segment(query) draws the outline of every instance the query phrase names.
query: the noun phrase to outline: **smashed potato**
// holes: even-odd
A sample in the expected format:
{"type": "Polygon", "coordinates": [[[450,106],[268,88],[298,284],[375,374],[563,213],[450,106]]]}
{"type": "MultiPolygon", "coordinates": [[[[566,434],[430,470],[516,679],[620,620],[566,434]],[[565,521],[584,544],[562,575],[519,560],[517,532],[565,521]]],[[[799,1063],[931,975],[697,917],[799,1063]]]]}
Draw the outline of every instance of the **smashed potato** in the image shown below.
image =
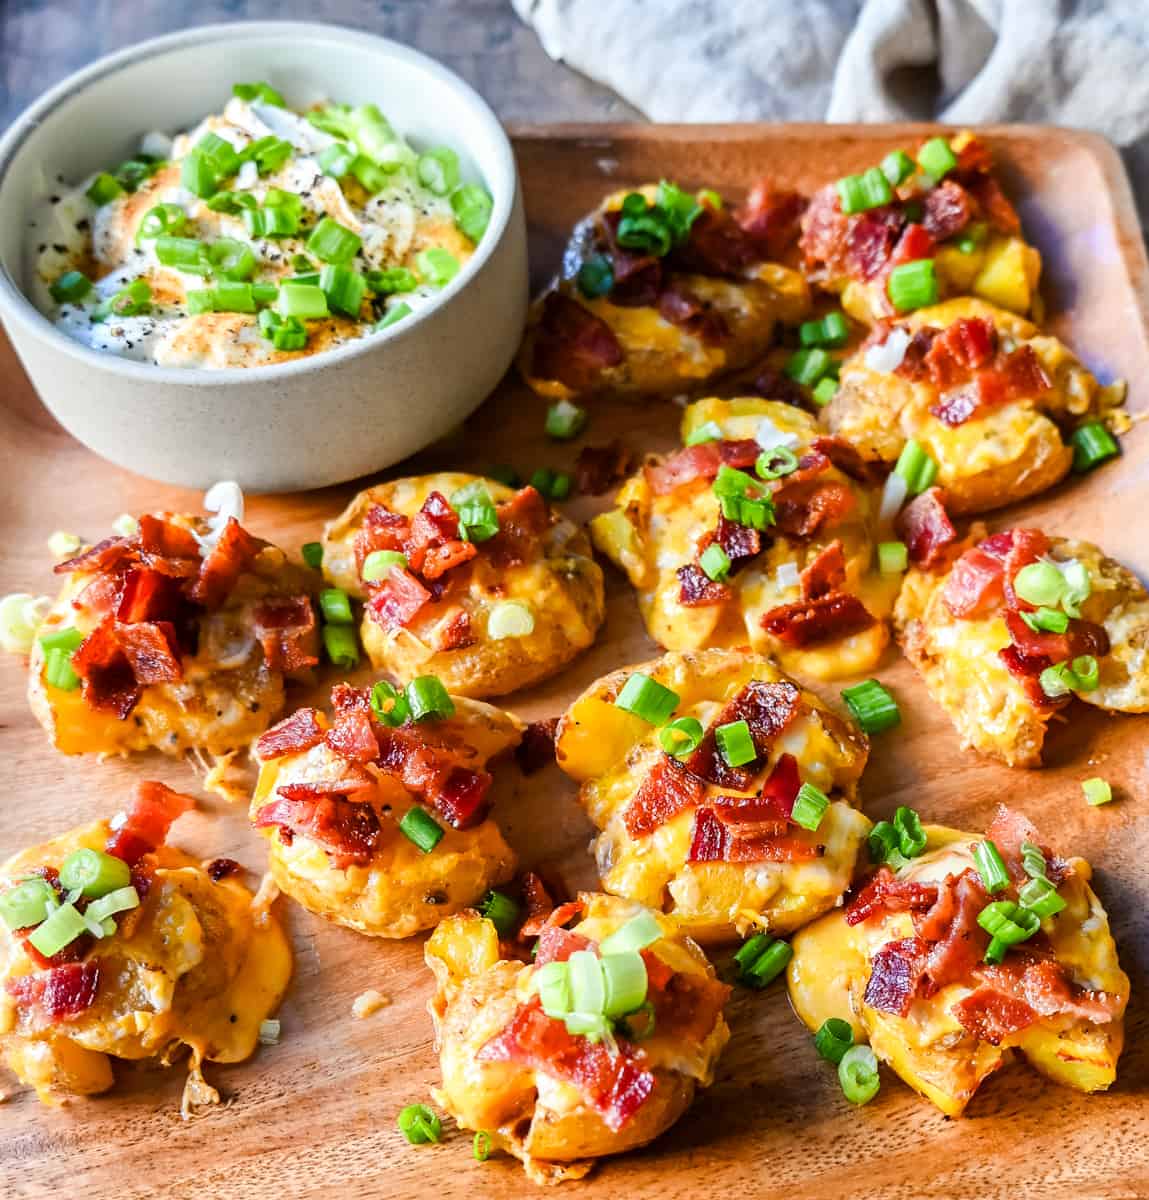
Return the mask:
{"type": "Polygon", "coordinates": [[[300,709],[257,741],[254,748],[262,766],[250,807],[250,820],[267,838],[271,873],[281,889],[315,914],[371,936],[406,938],[477,902],[489,889],[513,875],[515,856],[487,811],[492,780],[486,765],[518,744],[524,727],[516,718],[484,703],[452,696],[450,713],[430,719],[391,724],[372,709],[370,693],[340,683],[333,691],[334,723],[315,709],[300,709]]]}
{"type": "Polygon", "coordinates": [[[292,971],[290,946],[275,917],[255,901],[237,877],[238,865],[224,858],[203,864],[163,842],[170,822],[195,803],[158,783],[140,783],[132,806],[116,819],[79,828],[14,856],[0,870],[0,1049],[8,1066],[48,1104],[103,1092],[114,1086],[113,1061],[155,1059],[166,1066],[186,1047],[190,1050],[189,1096],[215,1097],[199,1073],[202,1061],[239,1062],[254,1053],[262,1023],[278,1007],[292,971]],[[45,893],[58,908],[51,915],[58,923],[62,909],[76,913],[79,932],[59,949],[40,938],[49,935],[43,902],[26,892],[29,887],[45,893]],[[72,896],[69,858],[79,851],[98,854],[105,881],[87,884],[84,895],[72,896]],[[97,919],[101,904],[114,915],[97,919]]]}
{"type": "Polygon", "coordinates": [[[549,508],[533,487],[514,491],[494,481],[467,474],[449,473],[400,479],[364,490],[325,530],[323,567],[332,584],[365,601],[361,638],[372,663],[405,681],[422,674],[436,674],[454,694],[478,697],[498,695],[526,687],[554,674],[592,643],[604,616],[603,578],[584,533],[549,508]],[[403,555],[406,565],[385,566],[368,582],[363,576],[368,557],[377,552],[403,555]],[[476,514],[474,495],[488,525],[461,527],[459,520],[476,514]]]}
{"type": "Polygon", "coordinates": [[[943,574],[911,570],[894,613],[899,641],[933,697],[951,717],[965,745],[1013,766],[1039,767],[1048,720],[1074,698],[1112,712],[1149,712],[1149,594],[1131,572],[1088,542],[1049,537],[1036,530],[1019,528],[992,535],[969,549],[943,574]],[[1041,598],[1017,584],[1019,572],[1042,563],[1053,567],[1053,605],[1029,603],[1022,593],[1041,598]]]}
{"type": "Polygon", "coordinates": [[[558,725],[556,750],[559,766],[581,784],[580,802],[599,831],[593,848],[603,888],[674,915],[683,929],[704,942],[719,941],[756,926],[780,935],[792,931],[835,904],[849,885],[858,851],[869,830],[869,821],[855,808],[856,788],[869,752],[866,737],[785,676],[770,660],[742,651],[709,650],[695,653],[671,653],[656,661],[617,671],[596,682],[571,705],[558,725]],[[665,731],[618,705],[622,688],[638,674],[673,692],[675,719],[694,718],[705,731],[695,748],[676,757],[662,749],[665,731]],[[716,744],[717,727],[746,720],[756,757],[734,769],[716,744]],[[805,782],[829,799],[813,829],[791,820],[797,792],[805,782]]]}
{"type": "Polygon", "coordinates": [[[531,1179],[540,1183],[582,1178],[596,1159],[645,1145],[669,1128],[687,1110],[697,1087],[710,1086],[718,1058],[730,1035],[721,1011],[730,989],[718,982],[703,952],[669,920],[630,902],[603,895],[581,896],[582,920],[571,930],[551,925],[542,930],[534,964],[501,958],[495,925],[473,912],[444,920],[429,940],[424,955],[439,984],[430,1005],[443,1079],[434,1099],[464,1128],[485,1131],[492,1145],[520,1159],[531,1179]],[[639,1041],[623,1022],[599,1036],[570,1033],[562,1019],[544,1014],[537,992],[538,971],[583,950],[599,955],[599,944],[637,918],[655,923],[642,951],[653,1030],[639,1041]]]}
{"type": "Polygon", "coordinates": [[[1058,859],[1040,844],[1036,830],[1021,816],[1001,808],[987,835],[1002,857],[1010,882],[990,894],[973,855],[981,837],[928,825],[925,851],[895,871],[883,866],[842,911],[828,914],[796,935],[787,975],[794,1012],[814,1033],[831,1017],[849,1022],[856,1041],[868,1041],[878,1058],[949,1116],[960,1116],[982,1082],[1017,1052],[1051,1081],[1088,1093],[1109,1087],[1115,1078],[1130,984],[1120,966],[1104,908],[1090,887],[1091,869],[1082,858],[1058,859]],[[1016,903],[1039,860],[1057,898],[1030,938],[996,952],[977,918],[991,902],[1016,903]],[[1032,846],[1026,867],[1022,860],[1022,845],[1032,846]]]}

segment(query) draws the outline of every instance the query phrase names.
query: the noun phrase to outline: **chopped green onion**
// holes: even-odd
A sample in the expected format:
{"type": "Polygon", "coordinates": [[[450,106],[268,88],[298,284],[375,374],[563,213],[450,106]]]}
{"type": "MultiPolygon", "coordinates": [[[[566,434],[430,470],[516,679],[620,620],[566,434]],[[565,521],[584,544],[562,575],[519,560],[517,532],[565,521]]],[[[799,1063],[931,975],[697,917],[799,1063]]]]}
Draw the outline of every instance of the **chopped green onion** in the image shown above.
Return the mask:
{"type": "Polygon", "coordinates": [[[595,959],[593,953],[586,952],[601,970],[604,988],[604,997],[601,1011],[608,1018],[617,1018],[636,1010],[646,1001],[648,984],[646,965],[640,953],[635,950],[626,950],[603,955],[602,959],[595,959]]]}
{"type": "Polygon", "coordinates": [[[232,91],[234,96],[248,102],[256,100],[264,104],[279,107],[286,107],[284,97],[275,89],[265,82],[259,81],[251,83],[237,83],[233,85],[232,91]]]}
{"type": "Polygon", "coordinates": [[[398,1117],[398,1127],[409,1143],[415,1145],[431,1143],[438,1143],[441,1139],[441,1121],[425,1104],[411,1104],[402,1109],[398,1117]]]}
{"type": "Polygon", "coordinates": [[[61,275],[49,288],[52,299],[59,303],[76,303],[89,294],[92,289],[92,283],[83,273],[77,270],[70,270],[61,275]]]}
{"type": "Polygon", "coordinates": [[[599,952],[604,956],[639,951],[655,943],[664,936],[662,928],[653,913],[643,911],[634,916],[599,943],[599,952]]]}
{"type": "Polygon", "coordinates": [[[889,181],[879,168],[871,168],[859,175],[847,176],[838,180],[836,184],[842,212],[848,216],[890,203],[893,195],[889,181]]]}
{"type": "Polygon", "coordinates": [[[656,194],[656,207],[666,214],[674,243],[681,244],[689,235],[692,225],[702,211],[702,207],[694,196],[666,180],[660,180],[656,194]]]}
{"type": "Polygon", "coordinates": [[[295,317],[282,317],[268,308],[259,313],[258,323],[264,337],[270,339],[276,348],[282,350],[299,350],[306,346],[308,338],[307,332],[301,321],[295,317]]]}
{"type": "Polygon", "coordinates": [[[491,921],[502,938],[508,938],[515,929],[522,907],[513,899],[500,891],[492,890],[484,897],[479,906],[479,911],[483,917],[491,921]]]}
{"type": "Polygon", "coordinates": [[[444,830],[434,819],[421,808],[414,807],[407,812],[399,822],[399,831],[423,853],[429,853],[444,836],[444,830]]]}
{"type": "Polygon", "coordinates": [[[214,288],[209,290],[213,311],[252,313],[256,312],[257,306],[253,285],[243,282],[222,280],[214,288]]]}
{"type": "Polygon", "coordinates": [[[1021,854],[1023,869],[1030,878],[1040,878],[1045,877],[1047,868],[1046,858],[1041,848],[1034,843],[1024,839],[1021,844],[1021,854]]]}
{"type": "Polygon", "coordinates": [[[322,149],[317,157],[317,161],[324,174],[330,177],[338,179],[349,173],[357,153],[345,143],[337,142],[322,149]]]}
{"type": "Polygon", "coordinates": [[[1082,789],[1088,804],[1092,806],[1099,806],[1111,802],[1113,798],[1111,786],[1109,782],[1099,777],[1095,777],[1082,782],[1082,789]]]}
{"type": "Polygon", "coordinates": [[[1004,900],[991,902],[978,914],[978,923],[992,938],[984,960],[990,963],[1001,963],[1007,948],[1031,938],[1040,929],[1040,919],[1035,912],[1010,901],[1004,900]]]}
{"type": "Polygon", "coordinates": [[[876,734],[897,726],[902,721],[896,700],[878,681],[871,679],[842,690],[841,694],[861,729],[868,735],[876,734]]]}
{"type": "Polygon", "coordinates": [[[71,652],[59,649],[51,649],[46,652],[44,678],[47,685],[61,691],[73,691],[80,687],[81,681],[71,665],[71,652]]]}
{"type": "Polygon", "coordinates": [[[763,451],[755,462],[755,472],[760,479],[767,480],[778,479],[794,472],[798,467],[798,458],[789,448],[779,445],[763,451]]]}
{"type": "Polygon", "coordinates": [[[420,252],[416,258],[416,265],[423,279],[433,287],[443,288],[455,277],[461,267],[458,261],[449,251],[440,247],[431,247],[420,252]]]}
{"type": "Polygon", "coordinates": [[[401,141],[388,120],[373,103],[346,110],[349,130],[361,152],[377,164],[395,169],[402,165],[403,152],[407,151],[406,157],[413,157],[401,141]]]}
{"type": "Polygon", "coordinates": [[[402,267],[394,267],[385,269],[368,271],[366,275],[367,285],[376,296],[385,296],[413,291],[418,285],[418,279],[412,271],[402,267]]]}
{"type": "Polygon", "coordinates": [[[1061,662],[1045,669],[1039,674],[1039,684],[1045,696],[1051,699],[1058,699],[1068,695],[1073,691],[1077,681],[1068,662],[1061,662]]]}
{"type": "Polygon", "coordinates": [[[723,435],[720,427],[715,421],[708,421],[693,429],[687,436],[685,440],[685,446],[692,446],[722,439],[723,435]]]}
{"type": "Polygon", "coordinates": [[[756,989],[763,989],[781,974],[792,957],[793,952],[789,943],[779,940],[772,941],[750,965],[742,970],[740,980],[744,985],[756,989]]]}
{"type": "Polygon", "coordinates": [[[723,515],[726,519],[761,530],[774,522],[775,516],[772,498],[764,493],[758,480],[741,470],[721,465],[712,485],[713,492],[719,500],[723,515]]]}
{"type": "Polygon", "coordinates": [[[564,1017],[572,1011],[573,1003],[571,989],[570,969],[567,961],[551,961],[539,967],[533,976],[532,983],[539,997],[542,1008],[546,1015],[556,1019],[564,1017]]]}
{"type": "Polygon", "coordinates": [[[358,318],[367,289],[367,285],[363,276],[350,268],[330,264],[323,267],[318,284],[326,296],[329,308],[353,318],[358,318]]]}
{"type": "Polygon", "coordinates": [[[893,575],[905,573],[908,566],[908,551],[905,543],[898,541],[879,543],[877,549],[880,575],[893,575]]]}
{"type": "Polygon", "coordinates": [[[633,714],[655,726],[661,726],[671,717],[680,700],[679,695],[642,672],[635,672],[629,676],[614,702],[615,706],[633,714]]]}
{"type": "Polygon", "coordinates": [[[810,831],[817,831],[830,805],[829,797],[819,789],[807,782],[803,782],[795,799],[790,818],[795,824],[810,831]]]}
{"type": "Polygon", "coordinates": [[[130,867],[123,860],[98,850],[83,847],[72,852],[64,859],[59,872],[60,885],[67,891],[79,889],[84,896],[90,898],[101,896],[131,883],[130,867]]]}
{"type": "Polygon", "coordinates": [[[585,1036],[593,1043],[608,1039],[612,1040],[610,1023],[602,1013],[571,1012],[564,1019],[564,1023],[568,1032],[573,1035],[580,1035],[585,1036]]]}
{"type": "Polygon", "coordinates": [[[146,279],[139,278],[135,280],[98,305],[93,317],[98,320],[105,320],[110,315],[123,317],[141,315],[151,311],[151,289],[146,279]]]}
{"type": "Polygon", "coordinates": [[[918,163],[926,174],[936,183],[957,165],[957,158],[944,137],[936,137],[927,141],[918,152],[918,163]]]}
{"type": "Polygon", "coordinates": [[[359,154],[354,158],[350,170],[352,175],[368,193],[372,194],[382,191],[390,185],[392,172],[387,171],[373,162],[366,156],[359,154]]]}
{"type": "Polygon", "coordinates": [[[284,317],[294,317],[300,320],[315,319],[327,317],[329,313],[327,298],[324,292],[319,286],[289,281],[285,281],[280,287],[276,306],[284,317]]]}
{"type": "Polygon", "coordinates": [[[1065,590],[1061,597],[1061,607],[1069,617],[1081,617],[1081,606],[1091,594],[1092,589],[1090,575],[1085,565],[1077,561],[1063,563],[1060,568],[1065,582],[1065,590]]]}
{"type": "Polygon", "coordinates": [[[731,559],[721,545],[716,541],[707,546],[699,558],[699,565],[708,578],[716,582],[726,581],[731,569],[731,559]]]}
{"type": "Polygon", "coordinates": [[[714,731],[717,744],[729,766],[738,767],[754,761],[759,755],[753,739],[748,722],[743,719],[717,726],[714,731]]]}
{"type": "Polygon", "coordinates": [[[165,234],[156,237],[155,252],[160,263],[184,272],[199,275],[211,274],[212,266],[206,243],[194,238],[179,237],[165,234]]]}
{"type": "Polygon", "coordinates": [[[1098,660],[1093,655],[1082,655],[1072,660],[1071,669],[1075,679],[1074,690],[1081,692],[1086,692],[1095,690],[1099,684],[1099,678],[1100,670],[1098,660]]]}
{"type": "Polygon", "coordinates": [[[1119,454],[1119,444],[1110,432],[1101,422],[1094,421],[1081,425],[1068,439],[1074,450],[1073,469],[1076,473],[1084,473],[1119,454]]]}
{"type": "Polygon", "coordinates": [[[300,215],[291,206],[271,203],[270,193],[262,209],[244,208],[243,213],[245,224],[252,237],[275,238],[295,236],[299,231],[301,220],[300,215]]]}
{"type": "Polygon", "coordinates": [[[240,156],[230,142],[212,133],[207,133],[197,142],[183,161],[181,169],[181,185],[201,198],[206,199],[214,194],[223,180],[235,174],[241,164],[240,156]]]}
{"type": "Polygon", "coordinates": [[[818,381],[813,390],[813,400],[817,406],[823,407],[830,403],[837,391],[839,386],[838,380],[828,376],[818,381]]]}
{"type": "Polygon", "coordinates": [[[594,299],[609,293],[614,283],[613,269],[610,259],[603,255],[595,255],[582,262],[576,277],[578,289],[585,298],[594,299]]]}
{"type": "Polygon", "coordinates": [[[235,215],[247,209],[258,209],[258,202],[255,196],[247,192],[238,192],[220,191],[206,201],[207,208],[212,211],[235,215]]]}
{"type": "Polygon", "coordinates": [[[408,559],[403,553],[396,551],[379,550],[370,552],[364,559],[360,574],[363,581],[369,583],[378,582],[386,578],[394,566],[405,571],[408,567],[408,559]]]}
{"type": "Polygon", "coordinates": [[[976,844],[973,848],[973,857],[984,888],[991,895],[1006,888],[1010,882],[1010,876],[1003,860],[995,844],[990,839],[976,844]]]}
{"type": "Polygon", "coordinates": [[[431,148],[417,159],[416,174],[419,182],[436,195],[445,196],[452,192],[459,182],[459,172],[458,157],[454,150],[445,146],[431,148]]]}
{"type": "Polygon", "coordinates": [[[273,135],[268,135],[255,140],[247,146],[241,154],[241,160],[255,162],[259,176],[270,174],[281,169],[291,156],[293,148],[290,142],[273,135]]]}
{"type": "Polygon", "coordinates": [[[301,555],[306,565],[314,569],[320,568],[323,560],[323,547],[321,542],[310,542],[304,544],[301,549],[301,555]]]}
{"type": "Polygon", "coordinates": [[[493,1147],[491,1135],[486,1131],[480,1131],[475,1132],[472,1144],[472,1151],[475,1161],[484,1162],[490,1157],[493,1147]]]}
{"type": "Polygon", "coordinates": [[[877,1059],[872,1049],[866,1045],[854,1045],[845,1050],[838,1064],[839,1079],[843,1093],[849,1102],[856,1105],[864,1105],[874,1098],[880,1087],[880,1078],[877,1059]]]}
{"type": "Polygon", "coordinates": [[[328,623],[338,625],[346,625],[354,622],[348,593],[341,589],[331,588],[321,590],[319,594],[319,601],[323,616],[328,623]]]}
{"type": "Polygon", "coordinates": [[[908,492],[913,495],[919,494],[931,486],[938,473],[938,465],[915,439],[908,439],[894,467],[894,473],[906,481],[908,492]]]}
{"type": "Polygon", "coordinates": [[[891,822],[883,820],[877,823],[868,835],[868,848],[871,861],[876,864],[888,863],[896,871],[900,870],[909,859],[901,853],[901,835],[891,822]]]}
{"type": "Polygon", "coordinates": [[[545,433],[556,440],[571,440],[583,431],[587,422],[587,411],[563,399],[548,408],[545,423],[545,433]]]}
{"type": "Polygon", "coordinates": [[[410,305],[405,302],[399,302],[388,307],[386,314],[374,325],[374,331],[379,332],[388,328],[411,314],[413,310],[410,305]]]}
{"type": "Polygon", "coordinates": [[[457,228],[474,243],[479,243],[489,223],[493,207],[492,198],[484,188],[475,184],[464,184],[456,189],[449,198],[457,228]]]}
{"type": "Polygon", "coordinates": [[[485,483],[480,480],[465,486],[452,494],[451,505],[456,513],[467,540],[478,543],[488,540],[498,532],[499,524],[496,505],[485,483]]]}
{"type": "Polygon", "coordinates": [[[249,246],[237,239],[223,238],[211,244],[208,250],[208,256],[213,272],[220,278],[230,281],[248,281],[254,273],[256,266],[255,255],[249,246]]]}
{"type": "Polygon", "coordinates": [[[88,200],[97,207],[102,207],[124,193],[125,189],[115,177],[103,172],[96,175],[85,194],[88,200]]]}
{"type": "Polygon", "coordinates": [[[804,347],[842,347],[849,341],[849,325],[844,315],[838,310],[825,315],[823,318],[802,323],[799,328],[799,342],[804,347]]]}
{"type": "Polygon", "coordinates": [[[185,295],[187,310],[189,315],[197,315],[214,312],[216,307],[216,296],[213,288],[188,290],[185,295]]]}
{"type": "Polygon", "coordinates": [[[919,816],[916,811],[906,806],[900,806],[894,811],[893,826],[898,834],[900,851],[907,858],[917,857],[925,850],[928,839],[919,816]]]}
{"type": "Polygon", "coordinates": [[[437,677],[429,675],[416,678],[407,685],[406,695],[411,712],[411,721],[416,722],[431,719],[452,717],[455,711],[455,706],[445,687],[437,677]]]}
{"type": "Polygon", "coordinates": [[[1024,907],[1036,913],[1039,918],[1044,919],[1055,915],[1066,907],[1066,902],[1058,894],[1055,886],[1045,876],[1028,880],[1019,890],[1019,900],[1024,907]]]}
{"type": "Polygon", "coordinates": [[[350,669],[359,663],[359,647],[354,628],[344,625],[325,625],[322,634],[325,650],[332,664],[342,669],[350,669]]]}
{"type": "Polygon", "coordinates": [[[281,1029],[281,1022],[277,1019],[269,1019],[262,1020],[259,1027],[258,1038],[260,1045],[279,1045],[281,1029]]]}
{"type": "Polygon", "coordinates": [[[733,961],[738,968],[740,974],[744,974],[760,956],[765,949],[769,947],[773,940],[769,935],[760,932],[755,934],[745,941],[733,957],[733,961]]]}
{"type": "Polygon", "coordinates": [[[914,161],[904,150],[900,149],[889,153],[881,162],[880,169],[892,187],[898,186],[913,174],[916,168],[914,161]]]}
{"type": "Polygon", "coordinates": [[[937,303],[938,288],[934,259],[921,259],[896,266],[890,273],[887,286],[888,295],[896,310],[903,313],[937,303]]]}
{"type": "Polygon", "coordinates": [[[674,236],[667,213],[657,206],[648,206],[645,198],[638,193],[630,193],[624,200],[615,238],[619,245],[626,249],[659,257],[665,256],[673,246],[674,236]]]}
{"type": "Polygon", "coordinates": [[[826,350],[819,348],[808,348],[795,351],[786,364],[785,374],[798,383],[812,388],[832,367],[833,361],[826,350]]]}
{"type": "Polygon", "coordinates": [[[129,911],[139,906],[141,902],[139,894],[134,886],[125,886],[116,889],[94,900],[88,905],[85,915],[99,924],[122,912],[129,911]]]}
{"type": "Polygon", "coordinates": [[[179,205],[172,203],[160,203],[146,212],[140,222],[136,236],[137,243],[142,240],[155,238],[162,235],[179,235],[188,223],[187,212],[179,205]]]}
{"type": "Polygon", "coordinates": [[[692,753],[700,744],[704,736],[704,731],[700,722],[692,717],[682,717],[667,724],[659,732],[659,742],[664,752],[675,757],[683,758],[692,753]]]}
{"type": "Polygon", "coordinates": [[[520,601],[504,601],[493,606],[489,612],[487,624],[487,636],[493,640],[502,640],[508,638],[519,638],[529,636],[535,629],[535,618],[530,606],[520,601]]]}
{"type": "Polygon", "coordinates": [[[352,260],[358,252],[362,244],[362,240],[356,233],[325,215],[316,225],[306,243],[306,250],[324,262],[336,265],[344,265],[352,260]]]}
{"type": "Polygon", "coordinates": [[[11,931],[37,926],[45,919],[57,901],[57,892],[47,880],[41,877],[32,877],[21,882],[0,894],[0,917],[11,931]]]}
{"type": "Polygon", "coordinates": [[[836,1065],[840,1063],[842,1058],[854,1043],[853,1028],[848,1022],[840,1018],[828,1018],[819,1028],[815,1036],[815,1048],[822,1058],[836,1065]]]}
{"type": "Polygon", "coordinates": [[[601,1015],[604,1011],[606,988],[601,960],[590,950],[577,950],[567,959],[569,967],[572,1008],[575,1013],[601,1015]]]}
{"type": "Polygon", "coordinates": [[[66,902],[55,908],[29,936],[27,940],[44,958],[51,958],[88,930],[84,918],[72,903],[66,902]]]}
{"type": "Polygon", "coordinates": [[[369,701],[372,711],[380,722],[390,727],[399,727],[406,723],[410,717],[410,706],[405,693],[386,680],[380,680],[373,685],[369,701]]]}
{"type": "Polygon", "coordinates": [[[1013,582],[1013,589],[1021,599],[1031,604],[1042,606],[1055,607],[1059,603],[1066,586],[1064,577],[1056,565],[1047,561],[1038,561],[1022,567],[1015,576],[1013,582]]]}
{"type": "Polygon", "coordinates": [[[84,635],[77,629],[72,626],[41,634],[38,640],[41,646],[46,651],[58,650],[67,652],[70,656],[84,641],[84,635]]]}
{"type": "Polygon", "coordinates": [[[1065,633],[1068,627],[1069,616],[1064,612],[1042,606],[1034,612],[1020,612],[1023,621],[1028,627],[1036,632],[1046,632],[1065,633]]]}

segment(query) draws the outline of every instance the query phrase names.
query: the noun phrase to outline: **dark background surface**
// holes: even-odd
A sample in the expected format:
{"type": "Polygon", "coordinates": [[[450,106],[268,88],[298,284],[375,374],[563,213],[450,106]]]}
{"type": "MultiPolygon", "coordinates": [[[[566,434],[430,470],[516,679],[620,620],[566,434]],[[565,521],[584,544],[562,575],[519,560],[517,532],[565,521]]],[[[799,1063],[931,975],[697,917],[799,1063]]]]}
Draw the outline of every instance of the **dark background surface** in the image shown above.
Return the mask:
{"type": "Polygon", "coordinates": [[[638,115],[610,91],[548,58],[533,31],[520,21],[507,0],[287,0],[33,0],[0,0],[0,128],[6,127],[24,107],[65,76],[104,55],[141,40],[193,26],[230,21],[272,19],[321,21],[356,28],[407,43],[446,63],[481,92],[502,119],[515,121],[620,120],[638,115]]]}

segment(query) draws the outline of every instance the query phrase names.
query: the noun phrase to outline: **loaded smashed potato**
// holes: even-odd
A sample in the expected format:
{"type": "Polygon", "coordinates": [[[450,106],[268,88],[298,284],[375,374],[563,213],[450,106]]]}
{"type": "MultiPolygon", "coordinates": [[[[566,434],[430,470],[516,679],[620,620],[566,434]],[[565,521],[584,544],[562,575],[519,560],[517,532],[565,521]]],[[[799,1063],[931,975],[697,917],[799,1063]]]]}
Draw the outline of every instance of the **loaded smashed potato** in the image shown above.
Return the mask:
{"type": "Polygon", "coordinates": [[[1013,766],[1038,767],[1048,721],[1075,698],[1105,710],[1130,713],[1149,712],[1149,594],[1131,572],[1087,542],[1049,537],[1037,529],[1015,528],[986,537],[964,551],[948,569],[910,571],[894,613],[900,643],[933,697],[952,718],[964,744],[1013,766]]]}
{"type": "Polygon", "coordinates": [[[960,1116],[983,1081],[1018,1052],[1051,1081],[1088,1093],[1107,1088],[1115,1079],[1130,984],[1119,965],[1106,914],[1090,886],[1091,868],[1080,858],[1062,859],[1048,849],[1025,817],[1001,808],[983,839],[953,830],[917,825],[918,843],[898,851],[890,824],[876,826],[871,843],[886,861],[856,892],[843,910],[824,917],[795,936],[787,983],[796,1013],[813,1032],[839,1022],[844,1043],[867,1041],[878,1059],[949,1116],[960,1116]]]}
{"type": "Polygon", "coordinates": [[[235,517],[205,519],[165,513],[141,515],[136,534],[108,538],[55,567],[65,586],[38,631],[30,656],[29,702],[55,747],[65,753],[124,753],[154,748],[175,756],[192,749],[218,755],[245,747],[271,724],[285,706],[285,682],[318,663],[318,632],[311,597],[318,581],[310,570],[290,562],[281,550],[247,532],[235,517]]]}
{"type": "Polygon", "coordinates": [[[553,512],[533,486],[517,491],[477,476],[453,473],[403,479],[366,489],[324,530],[323,567],[329,582],[364,602],[361,638],[372,663],[406,682],[421,674],[436,674],[454,694],[483,697],[517,690],[551,676],[592,643],[604,616],[603,579],[583,531],[553,512]]]}
{"type": "Polygon", "coordinates": [[[372,936],[401,938],[432,927],[447,916],[477,902],[488,889],[512,876],[515,858],[489,812],[492,780],[487,763],[517,746],[524,728],[516,718],[484,703],[450,696],[435,677],[420,677],[403,692],[383,682],[368,691],[338,683],[332,694],[334,721],[314,708],[301,709],[262,736],[253,749],[262,766],[250,809],[251,823],[267,837],[271,872],[281,889],[315,914],[372,936]]]}
{"type": "Polygon", "coordinates": [[[219,1100],[200,1074],[202,1061],[239,1062],[253,1054],[263,1021],[278,1007],[293,966],[289,944],[274,916],[238,880],[239,865],[225,858],[203,864],[165,842],[171,823],[195,802],[155,781],[138,784],[130,807],[115,818],[80,828],[18,854],[0,868],[0,1049],[9,1068],[47,1103],[104,1092],[113,1086],[115,1060],[155,1060],[167,1066],[185,1049],[190,1051],[190,1075],[184,1105],[219,1100]]]}
{"type": "Polygon", "coordinates": [[[689,654],[669,654],[660,660],[610,674],[589,687],[560,719],[555,747],[559,766],[581,784],[580,800],[599,832],[593,849],[604,889],[671,914],[687,932],[703,941],[718,941],[755,927],[778,933],[791,932],[838,902],[850,883],[857,854],[869,830],[869,821],[855,808],[856,790],[868,753],[867,738],[826,708],[813,694],[797,686],[769,660],[740,651],[712,650],[689,654]]]}
{"type": "Polygon", "coordinates": [[[793,241],[804,202],[796,193],[776,193],[764,184],[755,189],[745,206],[731,210],[713,190],[691,195],[666,182],[608,196],[598,211],[578,225],[564,257],[562,277],[533,305],[519,359],[520,370],[530,386],[541,395],[561,399],[604,392],[621,395],[672,394],[753,362],[768,349],[777,322],[799,322],[809,309],[809,290],[802,275],[775,262],[793,241]]]}
{"type": "Polygon", "coordinates": [[[687,1110],[697,1088],[709,1086],[729,1033],[722,1011],[730,989],[718,981],[703,952],[670,920],[629,901],[602,895],[582,895],[581,903],[558,910],[555,918],[570,921],[572,906],[580,918],[572,929],[549,923],[539,935],[533,963],[502,956],[496,926],[476,913],[464,913],[443,921],[426,945],[426,960],[439,985],[430,1005],[443,1077],[435,1099],[463,1128],[484,1131],[490,1146],[518,1157],[534,1182],[553,1182],[585,1176],[596,1159],[644,1145],[663,1133],[687,1110]]]}
{"type": "Polygon", "coordinates": [[[847,441],[820,433],[815,418],[791,405],[756,398],[708,399],[689,405],[682,422],[683,449],[663,460],[652,459],[619,490],[614,509],[591,520],[594,545],[622,568],[638,592],[639,606],[650,635],[668,650],[745,646],[775,655],[785,668],[828,679],[859,674],[875,666],[890,638],[886,621],[898,590],[900,573],[882,574],[876,561],[880,492],[870,467],[847,441]]]}

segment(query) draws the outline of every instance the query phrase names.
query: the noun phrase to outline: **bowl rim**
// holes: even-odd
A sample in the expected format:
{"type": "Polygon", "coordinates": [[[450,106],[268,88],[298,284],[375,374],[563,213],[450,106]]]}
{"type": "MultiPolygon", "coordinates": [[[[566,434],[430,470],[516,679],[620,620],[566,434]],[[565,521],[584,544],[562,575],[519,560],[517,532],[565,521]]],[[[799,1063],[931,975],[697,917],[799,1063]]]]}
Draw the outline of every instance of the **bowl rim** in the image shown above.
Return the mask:
{"type": "Polygon", "coordinates": [[[164,367],[89,348],[64,333],[31,301],[4,265],[0,264],[0,311],[6,322],[18,323],[24,332],[85,365],[144,384],[177,384],[208,389],[262,384],[332,367],[415,335],[425,322],[443,310],[476,277],[502,243],[515,211],[519,185],[516,161],[507,132],[486,100],[462,77],[432,57],[393,39],[334,23],[298,21],[260,20],[209,24],[144,40],[102,57],[57,83],[20,113],[0,140],[0,187],[6,179],[16,154],[47,116],[95,82],[130,65],[174,49],[226,40],[294,37],[309,42],[367,43],[366,49],[406,61],[457,93],[487,121],[495,138],[497,179],[485,178],[494,202],[491,217],[481,242],[454,279],[428,303],[391,328],[297,360],[255,367],[164,367]]]}

